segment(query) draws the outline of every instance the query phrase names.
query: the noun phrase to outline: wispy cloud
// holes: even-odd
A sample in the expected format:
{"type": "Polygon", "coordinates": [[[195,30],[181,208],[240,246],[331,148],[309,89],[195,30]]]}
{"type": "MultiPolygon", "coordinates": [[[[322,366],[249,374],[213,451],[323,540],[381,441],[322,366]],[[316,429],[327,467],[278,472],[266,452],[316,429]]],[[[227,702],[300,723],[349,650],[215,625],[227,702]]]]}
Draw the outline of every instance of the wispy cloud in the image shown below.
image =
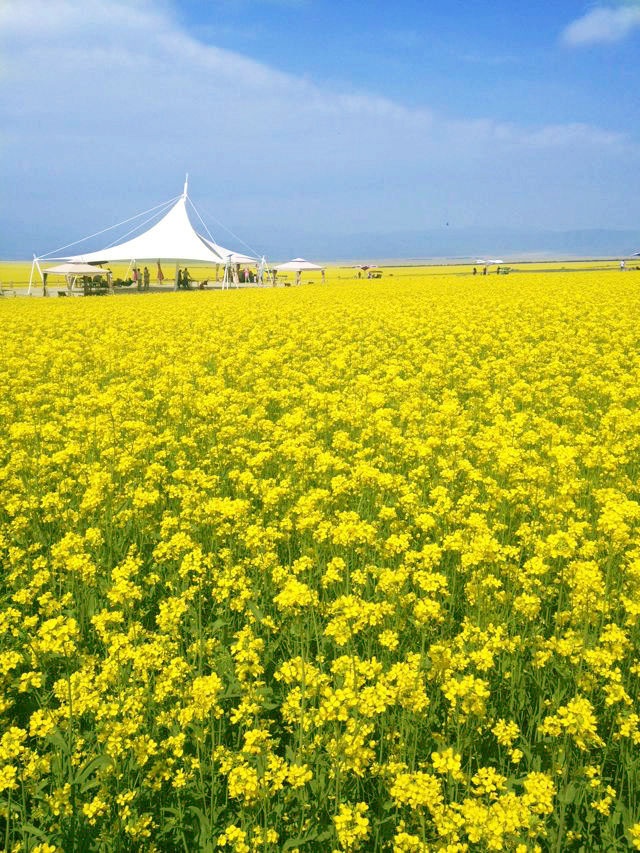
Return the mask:
{"type": "Polygon", "coordinates": [[[627,37],[635,30],[640,29],[640,4],[634,2],[623,5],[609,6],[598,6],[572,22],[563,31],[562,38],[565,43],[571,46],[580,46],[601,43],[613,43],[621,41],[627,37]]]}
{"type": "Polygon", "coordinates": [[[0,235],[5,241],[15,219],[36,223],[37,244],[28,248],[44,250],[170,196],[181,188],[185,171],[191,174],[194,199],[244,234],[260,234],[265,222],[282,230],[303,226],[320,234],[323,229],[351,231],[411,227],[437,222],[443,209],[458,222],[548,222],[550,214],[565,226],[592,222],[627,182],[628,170],[640,167],[640,158],[631,140],[591,125],[574,123],[529,127],[486,119],[479,121],[444,116],[426,106],[411,108],[368,92],[348,92],[317,83],[195,39],[179,25],[168,0],[5,0],[0,7],[0,45],[5,69],[0,79],[0,105],[5,131],[0,169],[0,194],[15,199],[10,211],[0,211],[0,235]],[[596,158],[604,186],[590,198],[590,175],[596,158]]]}

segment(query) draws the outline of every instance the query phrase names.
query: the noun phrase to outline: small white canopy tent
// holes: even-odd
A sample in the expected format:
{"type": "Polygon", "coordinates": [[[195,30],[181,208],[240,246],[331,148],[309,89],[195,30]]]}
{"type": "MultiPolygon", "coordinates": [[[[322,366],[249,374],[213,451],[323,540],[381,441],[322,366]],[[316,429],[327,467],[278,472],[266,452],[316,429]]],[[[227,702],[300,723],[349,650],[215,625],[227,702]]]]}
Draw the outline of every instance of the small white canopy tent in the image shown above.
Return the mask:
{"type": "MultiPolygon", "coordinates": [[[[257,264],[257,259],[228,250],[201,236],[194,228],[188,216],[186,205],[188,180],[186,180],[182,194],[163,217],[145,232],[125,241],[97,251],[74,255],[66,256],[65,260],[75,263],[94,264],[124,262],[134,265],[140,262],[158,262],[175,263],[175,275],[174,286],[177,286],[179,268],[181,264],[205,264],[225,267],[225,280],[230,264],[241,263],[257,264]]],[[[34,264],[42,274],[39,261],[36,257],[34,264]]],[[[32,273],[29,289],[31,293],[34,267],[32,273]]]]}
{"type": "Polygon", "coordinates": [[[325,268],[321,266],[308,261],[302,258],[297,258],[282,264],[276,265],[274,268],[279,271],[320,271],[325,268]]]}
{"type": "Polygon", "coordinates": [[[43,272],[49,274],[84,276],[106,276],[110,274],[110,271],[89,264],[77,262],[68,262],[56,266],[44,269],[43,272]]]}
{"type": "Polygon", "coordinates": [[[79,277],[83,279],[87,277],[95,278],[100,277],[106,277],[109,291],[112,292],[112,279],[111,272],[85,263],[67,262],[53,267],[47,268],[42,270],[43,276],[43,288],[45,296],[46,294],[46,283],[48,275],[60,275],[65,277],[67,284],[67,292],[71,293],[79,277]]]}
{"type": "Polygon", "coordinates": [[[286,272],[291,271],[296,273],[296,283],[300,283],[300,277],[302,272],[311,271],[320,271],[322,274],[322,279],[324,283],[325,268],[321,266],[308,261],[302,258],[296,258],[292,260],[275,266],[274,269],[279,272],[286,272]]]}

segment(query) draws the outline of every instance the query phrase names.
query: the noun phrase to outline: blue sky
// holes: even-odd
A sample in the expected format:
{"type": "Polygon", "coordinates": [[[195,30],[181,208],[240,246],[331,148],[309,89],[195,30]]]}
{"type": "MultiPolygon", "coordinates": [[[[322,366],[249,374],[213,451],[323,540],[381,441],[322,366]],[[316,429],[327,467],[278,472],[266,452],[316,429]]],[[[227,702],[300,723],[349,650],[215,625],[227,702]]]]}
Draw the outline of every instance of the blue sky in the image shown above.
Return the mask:
{"type": "Polygon", "coordinates": [[[0,13],[0,254],[4,258],[42,254],[177,195],[188,170],[191,196],[219,242],[233,243],[223,224],[254,248],[301,254],[348,254],[349,241],[362,234],[389,235],[440,229],[516,228],[524,230],[637,229],[640,243],[640,2],[454,2],[330,2],[326,0],[4,0],[0,13]]]}

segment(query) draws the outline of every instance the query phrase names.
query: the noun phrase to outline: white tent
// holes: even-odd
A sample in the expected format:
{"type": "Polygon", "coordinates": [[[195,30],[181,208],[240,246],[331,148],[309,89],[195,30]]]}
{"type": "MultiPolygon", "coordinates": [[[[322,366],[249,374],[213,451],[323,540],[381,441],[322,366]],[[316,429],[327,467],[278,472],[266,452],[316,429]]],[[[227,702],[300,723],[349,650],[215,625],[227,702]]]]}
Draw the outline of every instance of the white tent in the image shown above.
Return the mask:
{"type": "Polygon", "coordinates": [[[84,276],[96,277],[109,275],[109,271],[89,264],[74,262],[68,262],[57,266],[44,269],[43,272],[49,274],[84,276]]]}
{"type": "MultiPolygon", "coordinates": [[[[214,242],[203,237],[202,238],[211,249],[222,257],[224,265],[223,283],[222,285],[223,289],[228,287],[233,283],[237,288],[240,283],[239,266],[258,265],[258,280],[262,281],[262,271],[264,267],[264,262],[250,256],[227,249],[214,242]]],[[[218,280],[216,271],[216,281],[218,280]]]]}
{"type": "Polygon", "coordinates": [[[46,296],[46,280],[49,275],[59,275],[65,277],[67,284],[67,291],[70,295],[73,288],[79,278],[84,279],[88,277],[92,278],[103,277],[107,279],[107,286],[110,292],[112,292],[112,278],[111,271],[102,269],[85,263],[68,262],[56,266],[44,269],[41,271],[43,275],[43,292],[46,296]]]}
{"type": "MultiPolygon", "coordinates": [[[[64,257],[68,262],[90,264],[124,262],[135,265],[141,262],[160,262],[175,263],[175,283],[177,287],[178,271],[180,264],[205,264],[225,267],[225,279],[231,264],[257,264],[257,259],[224,248],[200,235],[194,228],[187,213],[187,180],[185,183],[183,193],[162,218],[146,231],[126,241],[96,251],[64,257]]],[[[34,266],[42,273],[39,262],[41,259],[34,258],[34,266]]],[[[29,292],[31,292],[34,268],[32,268],[29,292]]]]}
{"type": "Polygon", "coordinates": [[[279,271],[319,271],[324,269],[322,266],[312,263],[302,258],[297,258],[285,263],[277,265],[274,268],[279,271]]]}
{"type": "Polygon", "coordinates": [[[209,247],[226,262],[234,264],[256,264],[258,259],[241,253],[238,253],[223,247],[218,244],[203,237],[202,238],[205,243],[209,247]]]}
{"type": "MultiPolygon", "coordinates": [[[[277,272],[286,272],[291,271],[295,272],[295,283],[299,285],[301,278],[301,272],[320,271],[322,276],[322,282],[325,283],[325,268],[321,266],[308,261],[302,258],[296,258],[288,262],[277,265],[273,268],[277,272]]],[[[275,285],[275,276],[274,283],[275,285]]]]}
{"type": "Polygon", "coordinates": [[[196,232],[189,219],[186,209],[186,195],[182,195],[163,218],[148,230],[128,241],[98,251],[70,257],[71,261],[90,263],[120,262],[133,261],[137,262],[161,260],[167,262],[221,264],[226,260],[212,249],[205,239],[196,232]]]}

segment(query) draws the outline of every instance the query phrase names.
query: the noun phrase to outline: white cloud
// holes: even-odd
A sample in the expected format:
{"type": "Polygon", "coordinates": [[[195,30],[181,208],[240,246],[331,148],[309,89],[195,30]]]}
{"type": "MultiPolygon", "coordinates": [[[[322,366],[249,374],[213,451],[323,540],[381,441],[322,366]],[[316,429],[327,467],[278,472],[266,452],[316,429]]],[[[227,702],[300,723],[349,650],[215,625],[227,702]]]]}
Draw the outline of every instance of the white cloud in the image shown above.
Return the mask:
{"type": "Polygon", "coordinates": [[[79,34],[94,35],[104,32],[108,38],[113,31],[119,29],[124,39],[128,27],[160,26],[167,18],[168,6],[163,0],[129,0],[125,3],[120,0],[86,0],[85,4],[73,0],[4,0],[0,10],[0,35],[21,38],[31,35],[38,39],[45,36],[52,41],[58,36],[66,40],[55,42],[60,49],[73,47],[73,38],[79,34]]]}
{"type": "Polygon", "coordinates": [[[591,10],[568,25],[563,33],[563,41],[570,46],[579,46],[600,43],[611,43],[618,42],[630,35],[633,30],[640,28],[640,6],[635,5],[615,6],[600,6],[591,10]]]}
{"type": "Polygon", "coordinates": [[[38,224],[29,230],[40,235],[33,249],[44,250],[177,194],[188,170],[194,200],[232,226],[259,235],[265,222],[284,231],[304,224],[311,232],[419,227],[440,221],[443,209],[460,223],[548,220],[549,211],[572,227],[593,208],[595,216],[607,205],[602,196],[589,201],[590,172],[595,157],[612,198],[623,182],[611,169],[632,169],[638,154],[626,138],[586,124],[571,123],[531,128],[491,120],[464,120],[441,116],[427,107],[410,108],[375,94],[339,91],[278,70],[234,52],[201,43],[180,27],[167,0],[10,0],[0,7],[0,48],[5,69],[0,80],[0,107],[6,128],[0,165],[0,192],[14,199],[11,216],[38,224]]]}

